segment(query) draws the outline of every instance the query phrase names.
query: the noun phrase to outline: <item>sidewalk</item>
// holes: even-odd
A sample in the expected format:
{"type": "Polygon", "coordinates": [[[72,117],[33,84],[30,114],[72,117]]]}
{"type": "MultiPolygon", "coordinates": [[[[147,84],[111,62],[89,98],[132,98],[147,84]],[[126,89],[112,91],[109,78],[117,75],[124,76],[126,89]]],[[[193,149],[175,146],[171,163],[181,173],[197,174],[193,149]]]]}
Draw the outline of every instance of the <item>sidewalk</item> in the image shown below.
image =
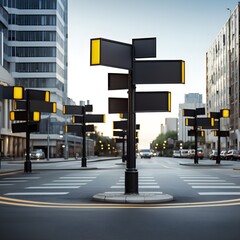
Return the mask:
{"type": "MultiPolygon", "coordinates": [[[[25,160],[14,160],[8,159],[10,160],[2,160],[0,163],[0,175],[3,174],[14,172],[20,172],[24,170],[24,164],[25,160]]],[[[48,164],[64,162],[77,161],[81,162],[81,158],[75,159],[77,158],[70,158],[66,159],[62,158],[50,158],[48,161],[47,159],[41,160],[31,160],[32,165],[39,164],[48,164]]],[[[121,157],[98,157],[94,156],[87,159],[88,163],[89,162],[106,161],[111,160],[121,159],[121,157]]]]}

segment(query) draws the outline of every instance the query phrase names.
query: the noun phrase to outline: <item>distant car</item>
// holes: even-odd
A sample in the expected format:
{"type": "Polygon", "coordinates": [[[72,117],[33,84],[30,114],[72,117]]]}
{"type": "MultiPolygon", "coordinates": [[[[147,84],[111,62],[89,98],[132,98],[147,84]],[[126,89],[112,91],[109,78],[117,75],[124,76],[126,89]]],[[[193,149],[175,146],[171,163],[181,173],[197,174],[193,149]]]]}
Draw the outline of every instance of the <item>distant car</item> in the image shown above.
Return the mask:
{"type": "Polygon", "coordinates": [[[212,151],[209,156],[210,159],[212,160],[216,160],[217,158],[217,153],[218,155],[217,150],[212,150],[212,151]]]}
{"type": "Polygon", "coordinates": [[[194,158],[195,154],[195,150],[194,149],[190,149],[189,151],[188,149],[188,158],[194,158]]]}
{"type": "Polygon", "coordinates": [[[173,150],[173,157],[176,158],[180,158],[181,157],[181,153],[180,150],[173,150]]]}
{"type": "Polygon", "coordinates": [[[227,151],[221,151],[220,156],[221,159],[223,160],[227,159],[226,158],[227,151]]]}
{"type": "Polygon", "coordinates": [[[188,156],[188,150],[184,149],[181,149],[180,152],[180,157],[183,158],[187,158],[188,156]]]}
{"type": "Polygon", "coordinates": [[[229,160],[235,160],[239,159],[239,151],[237,150],[229,150],[226,154],[226,159],[229,160]]]}
{"type": "Polygon", "coordinates": [[[140,157],[143,158],[151,158],[152,157],[152,153],[150,149],[144,149],[140,150],[140,157]]]}
{"type": "Polygon", "coordinates": [[[45,154],[43,150],[41,149],[36,149],[32,151],[30,155],[31,159],[45,159],[45,154]]]}
{"type": "MultiPolygon", "coordinates": [[[[197,151],[197,155],[199,159],[203,159],[204,155],[203,150],[200,148],[198,148],[197,151]]],[[[192,160],[195,156],[195,149],[191,149],[189,150],[188,151],[188,158],[192,158],[192,160]]]]}

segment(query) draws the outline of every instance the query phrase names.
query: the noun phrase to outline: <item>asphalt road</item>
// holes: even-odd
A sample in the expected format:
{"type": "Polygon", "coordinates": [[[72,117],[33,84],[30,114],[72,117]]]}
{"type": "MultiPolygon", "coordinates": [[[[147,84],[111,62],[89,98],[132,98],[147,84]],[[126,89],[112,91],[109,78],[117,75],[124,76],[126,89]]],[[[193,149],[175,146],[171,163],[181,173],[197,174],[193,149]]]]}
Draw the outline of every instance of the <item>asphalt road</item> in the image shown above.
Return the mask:
{"type": "Polygon", "coordinates": [[[150,159],[137,159],[137,166],[139,173],[139,192],[160,192],[171,194],[174,198],[173,202],[161,204],[109,204],[93,201],[92,196],[97,193],[106,192],[124,192],[124,177],[125,167],[120,160],[89,163],[90,170],[81,170],[78,162],[64,162],[52,164],[37,164],[31,174],[20,173],[0,176],[0,240],[22,239],[26,240],[59,239],[82,239],[86,240],[95,239],[113,240],[124,239],[149,239],[153,240],[158,239],[170,240],[185,239],[198,240],[202,239],[235,240],[240,239],[240,171],[235,169],[239,169],[240,162],[222,162],[221,166],[204,164],[210,162],[206,161],[200,166],[182,165],[178,163],[189,163],[189,160],[166,158],[154,158],[150,159]]]}

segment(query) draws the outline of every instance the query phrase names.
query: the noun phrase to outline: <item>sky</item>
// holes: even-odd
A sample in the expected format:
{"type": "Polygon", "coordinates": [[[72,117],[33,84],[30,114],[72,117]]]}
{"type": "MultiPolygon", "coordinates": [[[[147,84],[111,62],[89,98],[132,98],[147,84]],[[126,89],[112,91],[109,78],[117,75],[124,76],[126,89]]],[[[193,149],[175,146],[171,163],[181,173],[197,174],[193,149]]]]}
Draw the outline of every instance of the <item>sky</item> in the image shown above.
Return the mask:
{"type": "Polygon", "coordinates": [[[136,91],[170,91],[172,96],[172,109],[171,113],[136,113],[136,123],[140,124],[139,139],[139,148],[149,148],[151,142],[159,135],[161,130],[160,125],[165,123],[165,118],[178,118],[178,112],[179,104],[184,103],[184,95],[190,93],[199,93],[203,95],[203,102],[206,103],[206,70],[205,59],[206,53],[222,28],[227,21],[232,11],[236,8],[238,1],[234,0],[136,0],[68,0],[68,96],[74,100],[78,105],[80,101],[85,101],[89,100],[93,107],[93,113],[98,114],[107,114],[107,119],[106,123],[97,124],[97,130],[105,136],[112,137],[113,130],[113,126],[112,122],[120,120],[118,114],[108,114],[108,97],[127,97],[127,90],[120,90],[108,91],[108,73],[127,73],[126,70],[101,66],[90,66],[90,39],[102,37],[108,39],[131,44],[133,38],[143,38],[156,37],[157,43],[157,56],[154,60],[185,60],[185,84],[160,84],[154,85],[150,84],[136,85],[136,91]]]}

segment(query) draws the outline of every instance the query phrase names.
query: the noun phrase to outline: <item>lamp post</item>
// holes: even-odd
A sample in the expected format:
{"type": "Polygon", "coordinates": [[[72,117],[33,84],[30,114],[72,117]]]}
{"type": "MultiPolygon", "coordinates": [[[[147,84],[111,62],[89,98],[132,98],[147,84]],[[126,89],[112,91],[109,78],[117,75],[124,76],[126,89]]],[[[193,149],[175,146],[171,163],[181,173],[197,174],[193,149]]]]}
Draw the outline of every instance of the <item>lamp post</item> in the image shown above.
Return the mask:
{"type": "Polygon", "coordinates": [[[49,161],[50,157],[50,153],[49,155],[50,149],[50,134],[49,136],[50,132],[50,118],[51,114],[50,113],[48,117],[47,132],[47,160],[49,161]]]}

